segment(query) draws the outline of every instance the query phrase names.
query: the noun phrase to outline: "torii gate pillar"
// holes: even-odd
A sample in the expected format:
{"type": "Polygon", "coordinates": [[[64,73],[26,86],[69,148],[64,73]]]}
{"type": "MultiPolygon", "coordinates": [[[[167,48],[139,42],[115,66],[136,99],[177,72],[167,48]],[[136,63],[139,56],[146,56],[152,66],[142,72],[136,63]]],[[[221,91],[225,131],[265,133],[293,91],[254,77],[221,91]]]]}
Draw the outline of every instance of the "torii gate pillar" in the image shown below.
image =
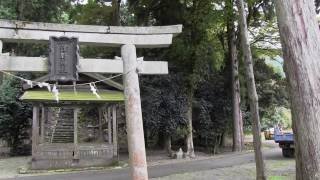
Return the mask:
{"type": "Polygon", "coordinates": [[[131,178],[134,180],[147,180],[148,177],[145,146],[143,125],[140,94],[139,82],[137,68],[137,62],[136,49],[135,45],[130,44],[121,46],[121,54],[123,62],[123,68],[124,74],[123,81],[124,85],[125,103],[126,118],[127,130],[128,143],[129,155],[129,162],[131,169],[131,178]]]}

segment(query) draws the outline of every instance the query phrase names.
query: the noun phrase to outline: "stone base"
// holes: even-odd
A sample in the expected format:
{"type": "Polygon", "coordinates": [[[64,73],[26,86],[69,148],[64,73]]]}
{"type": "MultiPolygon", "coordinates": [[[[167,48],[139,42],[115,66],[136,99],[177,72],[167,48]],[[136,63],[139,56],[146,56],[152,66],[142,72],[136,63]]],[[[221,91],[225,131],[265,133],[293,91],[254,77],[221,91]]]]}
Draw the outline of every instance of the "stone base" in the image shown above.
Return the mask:
{"type": "Polygon", "coordinates": [[[76,168],[95,167],[101,167],[110,165],[113,163],[113,159],[79,159],[77,160],[73,159],[65,159],[61,160],[32,160],[31,163],[31,169],[36,170],[46,170],[61,169],[76,168]]]}
{"type": "Polygon", "coordinates": [[[96,166],[105,166],[110,165],[114,161],[113,152],[113,145],[97,144],[80,144],[78,147],[78,151],[75,151],[73,144],[42,144],[37,147],[36,153],[32,155],[31,169],[38,170],[62,169],[69,168],[80,168],[96,166]]]}

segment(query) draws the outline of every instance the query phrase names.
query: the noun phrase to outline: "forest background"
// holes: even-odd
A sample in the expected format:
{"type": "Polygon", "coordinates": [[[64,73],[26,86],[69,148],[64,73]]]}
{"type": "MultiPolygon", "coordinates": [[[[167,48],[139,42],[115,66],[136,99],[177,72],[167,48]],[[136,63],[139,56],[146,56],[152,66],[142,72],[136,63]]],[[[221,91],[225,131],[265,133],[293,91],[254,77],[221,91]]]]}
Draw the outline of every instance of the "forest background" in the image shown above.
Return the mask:
{"type": "MultiPolygon", "coordinates": [[[[184,146],[184,151],[189,151],[188,138],[193,137],[194,150],[202,150],[213,153],[223,146],[227,136],[232,138],[233,130],[233,83],[236,78],[240,83],[240,88],[236,90],[240,95],[240,106],[245,133],[250,133],[252,124],[250,119],[249,102],[246,85],[244,64],[241,52],[236,54],[239,64],[239,73],[235,78],[232,76],[231,43],[240,50],[240,38],[237,20],[237,9],[235,3],[231,0],[138,0],[129,0],[125,3],[118,0],[113,0],[110,4],[102,0],[89,0],[85,3],[75,0],[0,0],[0,19],[6,19],[42,22],[101,25],[142,26],[150,26],[183,24],[183,33],[174,38],[173,45],[165,49],[138,50],[138,56],[144,56],[144,60],[163,60],[169,62],[169,75],[161,76],[140,76],[140,82],[144,127],[147,148],[163,148],[169,150],[184,146]],[[232,39],[232,33],[235,33],[235,40],[232,39]]],[[[247,16],[254,66],[254,72],[259,100],[262,129],[269,128],[279,124],[287,129],[291,129],[291,115],[286,87],[286,78],[283,72],[280,41],[273,2],[269,0],[248,0],[247,16]]],[[[29,153],[28,148],[24,147],[22,141],[28,138],[28,130],[31,124],[31,106],[18,100],[22,92],[20,81],[4,75],[0,88],[0,138],[4,139],[12,149],[12,155],[29,153]]],[[[6,43],[3,51],[8,52],[12,55],[37,56],[46,56],[48,52],[46,45],[34,45],[6,43]]],[[[97,48],[81,47],[81,57],[112,58],[120,55],[119,49],[109,48],[97,48]]],[[[31,79],[38,74],[23,73],[18,75],[31,79]]]]}

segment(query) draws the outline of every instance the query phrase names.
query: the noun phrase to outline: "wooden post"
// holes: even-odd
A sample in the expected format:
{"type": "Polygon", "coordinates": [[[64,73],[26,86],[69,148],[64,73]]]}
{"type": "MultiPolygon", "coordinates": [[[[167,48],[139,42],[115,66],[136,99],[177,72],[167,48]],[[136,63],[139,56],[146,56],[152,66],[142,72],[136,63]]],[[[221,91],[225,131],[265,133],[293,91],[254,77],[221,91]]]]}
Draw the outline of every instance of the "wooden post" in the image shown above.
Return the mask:
{"type": "Polygon", "coordinates": [[[78,132],[77,134],[78,126],[78,116],[79,108],[74,108],[74,157],[72,158],[77,159],[79,159],[79,155],[78,142],[78,132]]]}
{"type": "Polygon", "coordinates": [[[2,53],[3,47],[3,43],[0,39],[0,56],[2,53]]]}
{"type": "Polygon", "coordinates": [[[39,130],[39,123],[38,125],[39,119],[39,109],[38,105],[34,105],[33,108],[33,115],[32,132],[32,159],[34,159],[36,154],[38,144],[39,130]]]}
{"type": "Polygon", "coordinates": [[[112,134],[111,127],[112,129],[111,124],[111,109],[109,106],[107,110],[107,115],[106,115],[108,122],[108,143],[111,144],[112,142],[112,134]]]}
{"type": "Polygon", "coordinates": [[[104,139],[103,136],[102,122],[103,116],[103,112],[102,108],[98,108],[99,118],[99,136],[98,140],[99,142],[103,142],[104,139]]]}
{"type": "MultiPolygon", "coordinates": [[[[3,45],[3,43],[0,39],[0,55],[2,55],[3,45]]],[[[4,73],[0,72],[0,86],[2,84],[3,80],[3,74],[4,73]]]]}
{"type": "Polygon", "coordinates": [[[131,178],[134,180],[147,180],[148,177],[145,146],[143,126],[140,95],[139,82],[137,70],[137,64],[136,49],[135,45],[129,44],[121,46],[121,53],[123,61],[123,66],[124,74],[123,78],[125,99],[126,120],[128,141],[129,156],[130,160],[129,162],[131,169],[131,178]]]}
{"type": "Polygon", "coordinates": [[[43,105],[41,108],[41,126],[40,124],[41,128],[40,139],[40,143],[44,143],[44,138],[45,138],[44,134],[44,130],[46,117],[45,114],[46,116],[46,109],[43,105]]]}
{"type": "Polygon", "coordinates": [[[114,104],[112,107],[112,119],[113,129],[112,127],[113,131],[113,155],[114,157],[118,157],[118,149],[117,134],[117,124],[116,107],[114,104]]]}

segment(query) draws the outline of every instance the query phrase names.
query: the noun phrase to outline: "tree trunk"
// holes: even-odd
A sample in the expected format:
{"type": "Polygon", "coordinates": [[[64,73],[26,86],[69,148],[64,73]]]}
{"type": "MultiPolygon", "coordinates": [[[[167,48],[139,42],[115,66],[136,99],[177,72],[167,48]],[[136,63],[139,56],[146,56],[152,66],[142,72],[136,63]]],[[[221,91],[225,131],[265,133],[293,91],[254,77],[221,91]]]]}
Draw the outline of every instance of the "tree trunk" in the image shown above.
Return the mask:
{"type": "Polygon", "coordinates": [[[25,20],[24,17],[24,1],[16,1],[16,10],[15,8],[16,14],[16,20],[25,20]]]}
{"type": "Polygon", "coordinates": [[[194,158],[195,156],[194,150],[193,137],[192,116],[192,112],[193,106],[192,101],[193,103],[193,92],[192,90],[188,90],[190,91],[188,94],[188,109],[187,113],[188,129],[188,133],[186,137],[186,143],[187,153],[186,153],[188,157],[194,158]]]}
{"type": "Polygon", "coordinates": [[[172,152],[171,147],[171,136],[170,135],[166,135],[165,138],[164,148],[167,152],[170,156],[172,152]]]}
{"type": "Polygon", "coordinates": [[[156,145],[157,147],[162,149],[163,147],[164,149],[165,140],[165,136],[163,132],[161,131],[158,132],[157,144],[156,145]]]}
{"type": "Polygon", "coordinates": [[[162,149],[169,153],[170,156],[171,154],[171,136],[168,134],[161,132],[160,133],[159,131],[158,136],[157,146],[162,149]]]}
{"type": "Polygon", "coordinates": [[[120,6],[121,0],[112,0],[113,15],[112,20],[112,25],[116,26],[120,26],[120,6]]]}
{"type": "Polygon", "coordinates": [[[311,180],[320,179],[320,143],[319,139],[320,135],[320,123],[319,119],[320,115],[320,80],[320,65],[319,61],[320,53],[320,33],[315,11],[314,1],[306,0],[276,0],[276,8],[283,52],[285,70],[288,81],[292,112],[293,127],[295,138],[296,162],[296,179],[303,180],[311,180]]]}
{"type": "MultiPolygon", "coordinates": [[[[240,125],[241,139],[241,143],[242,151],[245,147],[245,141],[244,143],[245,137],[243,127],[244,126],[243,121],[241,107],[240,103],[239,105],[240,111],[240,125]]],[[[240,92],[239,94],[239,99],[240,97],[240,92]]]]}
{"type": "Polygon", "coordinates": [[[234,23],[232,18],[230,18],[228,24],[228,42],[229,56],[231,67],[231,79],[232,101],[232,107],[233,129],[233,151],[242,151],[243,147],[242,148],[243,143],[242,138],[243,132],[240,132],[244,129],[240,126],[242,126],[242,122],[240,106],[240,89],[239,74],[238,70],[239,62],[238,64],[237,54],[236,39],[234,23]]]}
{"type": "Polygon", "coordinates": [[[254,74],[253,69],[253,63],[248,34],[247,24],[246,19],[243,0],[238,0],[239,17],[240,15],[239,21],[241,33],[241,41],[244,58],[245,65],[246,71],[247,84],[248,94],[250,102],[250,109],[253,127],[252,126],[253,136],[253,140],[255,155],[257,180],[266,180],[265,170],[265,166],[261,146],[261,131],[259,113],[258,96],[256,90],[254,74]]]}

